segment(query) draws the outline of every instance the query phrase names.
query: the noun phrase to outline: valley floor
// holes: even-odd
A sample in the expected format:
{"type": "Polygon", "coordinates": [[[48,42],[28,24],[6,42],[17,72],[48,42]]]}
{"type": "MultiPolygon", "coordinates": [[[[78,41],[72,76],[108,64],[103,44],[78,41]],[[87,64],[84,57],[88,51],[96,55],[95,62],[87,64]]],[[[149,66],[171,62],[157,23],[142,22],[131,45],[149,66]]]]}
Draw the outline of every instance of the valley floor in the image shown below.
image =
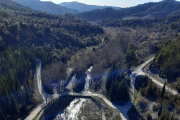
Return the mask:
{"type": "MultiPolygon", "coordinates": [[[[111,108],[117,109],[121,112],[120,116],[121,115],[122,120],[130,119],[129,118],[127,113],[132,106],[133,105],[134,97],[134,88],[135,80],[136,76],[141,75],[148,75],[149,77],[149,74],[143,72],[143,68],[151,62],[154,58],[154,57],[148,60],[144,63],[136,70],[133,72],[132,73],[130,77],[131,77],[130,91],[131,101],[127,104],[123,106],[120,106],[114,105],[102,95],[88,92],[88,85],[89,81],[85,86],[85,90],[82,95],[85,96],[94,96],[103,99],[103,100],[107,105],[111,106],[111,108]]],[[[60,97],[58,96],[69,95],[67,94],[74,95],[80,95],[82,94],[73,93],[69,93],[57,94],[51,95],[44,93],[40,83],[41,81],[41,77],[40,73],[41,69],[41,62],[42,61],[38,60],[39,61],[38,72],[39,73],[37,77],[39,84],[39,91],[42,96],[43,98],[44,96],[44,102],[33,111],[32,112],[26,119],[27,120],[32,120],[41,109],[46,106],[46,102],[47,103],[54,99],[60,97]]],[[[153,79],[153,83],[154,82],[162,87],[164,85],[160,83],[157,80],[153,79]]],[[[91,78],[89,72],[90,72],[92,68],[90,68],[87,74],[88,74],[86,79],[90,79],[91,78]]],[[[169,88],[165,88],[167,89],[173,93],[176,94],[178,94],[174,91],[169,88]]],[[[152,106],[151,103],[150,105],[152,106]]],[[[80,106],[82,106],[81,104],[80,106]]]]}

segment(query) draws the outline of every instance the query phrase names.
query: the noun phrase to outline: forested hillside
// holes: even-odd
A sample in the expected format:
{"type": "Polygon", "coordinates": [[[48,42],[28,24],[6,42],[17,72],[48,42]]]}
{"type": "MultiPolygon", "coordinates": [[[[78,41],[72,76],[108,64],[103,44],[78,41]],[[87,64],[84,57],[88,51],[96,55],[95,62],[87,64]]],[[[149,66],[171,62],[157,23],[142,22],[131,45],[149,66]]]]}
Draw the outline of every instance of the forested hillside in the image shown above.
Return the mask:
{"type": "Polygon", "coordinates": [[[106,27],[128,27],[135,28],[140,27],[148,29],[152,29],[157,32],[160,32],[165,34],[169,33],[167,31],[171,30],[175,32],[176,33],[180,32],[180,27],[179,29],[180,23],[180,14],[177,12],[173,14],[166,17],[159,18],[153,19],[141,19],[127,20],[123,20],[119,19],[111,18],[104,19],[98,22],[99,25],[106,27]]]}
{"type": "Polygon", "coordinates": [[[35,11],[27,7],[24,7],[16,3],[9,0],[0,0],[0,65],[1,63],[0,70],[0,120],[9,119],[15,119],[20,118],[24,119],[30,110],[34,107],[41,102],[41,98],[38,92],[36,83],[37,83],[35,74],[36,72],[36,58],[41,59],[44,66],[54,61],[53,59],[59,60],[65,62],[70,55],[81,48],[99,43],[98,40],[93,38],[98,34],[100,35],[104,33],[103,29],[97,26],[93,26],[85,21],[79,20],[70,14],[62,15],[64,16],[56,15],[52,15],[35,11]],[[71,49],[71,53],[65,53],[61,56],[56,55],[52,56],[57,48],[59,53],[61,53],[64,48],[71,49]]]}
{"type": "MultiPolygon", "coordinates": [[[[0,120],[24,119],[32,109],[42,102],[42,98],[38,91],[36,71],[38,63],[36,62],[38,57],[42,62],[42,87],[46,93],[50,93],[78,92],[82,93],[85,85],[87,75],[90,74],[89,87],[89,91],[93,93],[98,93],[104,95],[112,102],[123,104],[127,103],[129,100],[130,75],[132,71],[136,69],[150,57],[154,54],[157,54],[154,60],[148,67],[149,72],[153,69],[161,78],[167,78],[167,82],[176,82],[175,87],[180,93],[180,52],[180,38],[176,39],[180,33],[180,15],[178,10],[180,9],[179,2],[172,0],[165,0],[155,3],[151,2],[133,7],[116,10],[109,8],[101,10],[96,10],[79,14],[77,16],[86,20],[94,21],[101,20],[97,22],[93,22],[100,25],[93,25],[70,14],[58,15],[48,14],[52,12],[41,12],[33,10],[10,0],[0,0],[0,89],[0,120]],[[138,19],[141,18],[149,18],[149,16],[156,19],[138,19]],[[92,66],[92,71],[85,72],[92,66]],[[137,19],[128,19],[129,16],[137,19]],[[158,17],[165,16],[161,18],[158,17]]],[[[161,92],[160,88],[155,85],[148,77],[141,76],[136,78],[135,89],[135,97],[140,98],[136,101],[142,109],[146,107],[144,99],[154,101],[162,106],[158,107],[159,114],[159,118],[168,118],[174,115],[165,115],[170,108],[163,106],[165,104],[179,107],[179,97],[175,96],[171,97],[165,90],[166,83],[161,92]],[[164,112],[161,108],[165,108],[164,112]]],[[[51,3],[47,2],[43,5],[51,7],[57,10],[51,3]]],[[[36,2],[42,2],[38,0],[32,0],[36,2]]],[[[154,109],[152,104],[149,105],[154,109]]],[[[143,110],[138,113],[143,113],[143,110]]]]}
{"type": "Polygon", "coordinates": [[[150,69],[156,70],[159,75],[159,76],[163,78],[167,78],[168,83],[174,82],[173,88],[175,88],[179,93],[180,91],[180,87],[179,80],[180,69],[179,60],[180,62],[179,54],[180,56],[179,49],[180,43],[180,39],[179,37],[176,41],[172,41],[170,40],[165,43],[160,50],[156,55],[155,59],[153,61],[150,66],[150,69]]]}
{"type": "Polygon", "coordinates": [[[2,5],[1,8],[1,31],[0,35],[5,45],[9,45],[15,43],[23,43],[30,46],[33,44],[36,46],[43,46],[43,45],[47,46],[48,44],[52,47],[53,46],[56,48],[77,47],[81,48],[90,45],[98,43],[98,41],[93,41],[89,39],[84,40],[84,38],[92,38],[92,36],[94,36],[98,34],[102,34],[104,32],[103,29],[97,26],[93,26],[90,24],[84,21],[76,19],[75,17],[70,14],[62,15],[64,16],[56,15],[52,15],[44,13],[32,11],[32,10],[26,7],[22,7],[18,4],[14,3],[15,2],[1,0],[2,5]],[[19,8],[15,11],[13,10],[17,8],[18,7],[19,8]],[[8,6],[7,8],[4,6],[8,6]]]}
{"type": "Polygon", "coordinates": [[[118,10],[114,10],[109,8],[101,10],[95,10],[87,12],[80,13],[76,15],[78,17],[88,21],[95,21],[108,18],[126,19],[150,19],[163,17],[169,15],[174,12],[180,10],[180,3],[179,1],[171,0],[162,0],[164,1],[153,3],[154,2],[147,3],[132,7],[126,8],[122,8],[118,10]]]}
{"type": "Polygon", "coordinates": [[[179,39],[175,42],[170,41],[170,40],[166,42],[156,56],[156,58],[154,60],[152,65],[154,65],[158,68],[160,69],[160,76],[164,76],[165,75],[169,78],[173,77],[175,78],[179,76],[180,71],[180,67],[179,63],[180,59],[179,57],[180,53],[179,54],[180,39],[179,39]]]}

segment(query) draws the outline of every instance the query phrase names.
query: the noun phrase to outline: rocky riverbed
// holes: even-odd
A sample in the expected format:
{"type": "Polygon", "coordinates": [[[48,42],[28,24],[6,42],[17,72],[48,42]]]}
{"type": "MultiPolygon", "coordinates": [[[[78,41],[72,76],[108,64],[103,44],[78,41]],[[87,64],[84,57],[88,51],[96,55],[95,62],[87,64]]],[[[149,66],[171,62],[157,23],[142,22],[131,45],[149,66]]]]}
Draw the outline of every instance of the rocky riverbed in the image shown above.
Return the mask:
{"type": "Polygon", "coordinates": [[[64,96],[52,101],[47,105],[41,118],[41,120],[53,120],[51,119],[58,120],[81,120],[98,119],[102,119],[107,113],[107,106],[106,106],[99,101],[98,101],[92,97],[86,97],[82,98],[82,96],[78,98],[78,97],[67,95],[68,96],[64,96]]]}

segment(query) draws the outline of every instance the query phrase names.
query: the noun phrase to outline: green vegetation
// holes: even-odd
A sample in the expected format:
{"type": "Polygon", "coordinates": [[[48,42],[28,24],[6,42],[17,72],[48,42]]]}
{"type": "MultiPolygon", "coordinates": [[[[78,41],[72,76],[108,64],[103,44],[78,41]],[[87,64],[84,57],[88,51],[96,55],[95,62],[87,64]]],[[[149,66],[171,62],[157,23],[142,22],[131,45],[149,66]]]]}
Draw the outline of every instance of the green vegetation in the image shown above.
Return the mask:
{"type": "Polygon", "coordinates": [[[107,78],[106,85],[106,89],[109,97],[111,101],[116,102],[127,102],[129,99],[129,87],[124,76],[124,75],[123,71],[121,74],[118,74],[118,70],[116,65],[114,64],[112,68],[109,73],[108,77],[107,78]]]}
{"type": "MultiPolygon", "coordinates": [[[[45,92],[53,93],[54,87],[58,88],[57,92],[64,92],[67,81],[76,75],[77,83],[73,85],[71,91],[79,92],[84,88],[85,71],[91,66],[93,66],[92,77],[92,84],[89,86],[95,91],[99,91],[106,95],[112,102],[121,103],[125,103],[129,101],[129,81],[128,77],[130,67],[142,60],[141,58],[145,57],[152,53],[156,52],[163,42],[159,44],[159,37],[153,37],[158,35],[157,31],[164,32],[168,29],[172,33],[179,32],[180,20],[180,14],[176,13],[167,17],[161,18],[156,18],[159,17],[168,15],[175,11],[169,8],[176,2],[172,0],[167,0],[157,3],[149,3],[129,8],[124,8],[120,10],[114,10],[110,8],[88,12],[76,15],[82,17],[88,15],[87,19],[96,20],[104,18],[108,18],[98,22],[101,26],[122,27],[132,27],[128,29],[124,28],[115,31],[120,31],[120,33],[107,34],[100,26],[92,25],[85,21],[78,19],[71,14],[59,15],[54,15],[38,12],[26,7],[20,6],[20,5],[8,0],[0,0],[0,80],[0,119],[5,119],[8,117],[17,119],[26,114],[35,106],[40,102],[40,96],[34,94],[38,92],[34,90],[37,89],[34,73],[36,73],[35,69],[37,65],[36,57],[37,58],[41,59],[43,68],[42,73],[43,85],[45,92]],[[130,16],[130,15],[139,17],[144,19],[122,20],[121,18],[130,16]],[[151,13],[153,14],[156,19],[145,19],[143,17],[148,15],[151,13]],[[108,77],[102,79],[101,73],[110,69],[107,76],[108,77]],[[68,67],[72,68],[71,74],[67,75],[66,71],[68,67]],[[153,28],[149,30],[154,31],[154,34],[148,33],[145,28],[153,28]],[[167,10],[164,14],[160,14],[163,10],[167,10]],[[39,97],[38,100],[34,100],[34,96],[39,97]],[[157,43],[150,43],[156,41],[159,45],[154,45],[157,43]],[[52,86],[57,83],[61,83],[56,86],[52,86]]],[[[142,108],[146,108],[146,103],[145,99],[138,100],[138,97],[142,95],[145,98],[154,98],[162,107],[158,108],[159,112],[159,118],[168,118],[168,109],[172,109],[168,106],[180,106],[180,98],[177,96],[173,96],[166,92],[165,89],[166,83],[162,89],[160,89],[146,76],[138,76],[135,85],[137,91],[135,91],[135,97],[137,104],[140,104],[142,108]]],[[[157,70],[161,77],[174,78],[179,78],[180,70],[180,38],[176,42],[168,41],[165,44],[157,54],[153,62],[150,66],[157,70]]],[[[112,108],[108,108],[108,117],[113,116],[114,113],[112,108]]],[[[180,81],[176,87],[179,92],[180,90],[180,81]]],[[[179,10],[180,6],[179,1],[175,10],[179,10]]],[[[45,112],[49,112],[48,108],[45,112]]]]}
{"type": "Polygon", "coordinates": [[[132,44],[130,44],[130,45],[127,52],[126,51],[125,58],[127,63],[133,62],[134,61],[138,61],[138,59],[135,52],[136,52],[136,47],[132,44]]]}
{"type": "MultiPolygon", "coordinates": [[[[151,2],[139,5],[132,7],[126,8],[122,8],[118,10],[115,10],[111,8],[107,8],[102,10],[94,10],[77,14],[76,16],[80,18],[84,19],[88,21],[95,21],[110,18],[114,18],[121,19],[130,17],[133,18],[137,19],[141,18],[146,19],[158,18],[166,16],[179,10],[180,8],[180,3],[179,1],[171,0],[162,0],[164,1],[156,2],[157,3],[151,2]]],[[[117,24],[119,24],[118,21],[117,24]]]]}
{"type": "Polygon", "coordinates": [[[139,76],[137,77],[136,78],[135,87],[138,92],[140,91],[140,93],[144,96],[148,98],[152,96],[157,97],[156,95],[159,94],[159,91],[157,91],[157,88],[155,84],[153,83],[152,82],[147,76],[139,76]],[[157,92],[155,95],[154,92],[157,92]]]}
{"type": "Polygon", "coordinates": [[[5,120],[5,118],[2,110],[1,109],[0,107],[0,118],[1,120],[5,120]]]}
{"type": "Polygon", "coordinates": [[[101,103],[105,104],[107,107],[107,112],[106,119],[114,118],[115,119],[116,117],[116,120],[121,120],[121,118],[118,110],[113,108],[106,104],[106,103],[102,98],[96,97],[92,97],[94,98],[100,102],[101,103]]]}
{"type": "Polygon", "coordinates": [[[166,81],[162,89],[161,96],[162,100],[164,97],[166,85],[166,81]]]}
{"type": "Polygon", "coordinates": [[[114,18],[108,18],[100,20],[98,23],[99,24],[102,26],[109,27],[128,27],[135,28],[139,27],[148,28],[154,28],[155,31],[164,32],[166,32],[170,27],[170,29],[175,31],[176,32],[180,32],[179,28],[180,24],[180,13],[177,12],[177,13],[164,17],[152,19],[135,19],[125,20],[114,18]]]}
{"type": "Polygon", "coordinates": [[[137,100],[140,94],[135,88],[134,95],[134,102],[133,103],[134,105],[137,104],[137,100]]]}
{"type": "Polygon", "coordinates": [[[37,53],[34,47],[30,49],[26,46],[18,47],[20,48],[16,49],[12,46],[8,46],[3,52],[0,52],[0,64],[1,62],[0,71],[0,84],[1,82],[0,90],[0,94],[1,100],[0,105],[4,114],[6,115],[11,114],[9,115],[16,114],[20,114],[24,112],[26,113],[22,105],[34,104],[32,99],[30,95],[31,95],[30,90],[32,86],[32,82],[34,81],[34,77],[33,73],[34,71],[31,72],[29,71],[36,68],[36,57],[42,58],[43,64],[48,64],[50,59],[51,61],[51,57],[48,58],[48,54],[40,51],[37,53]],[[22,86],[24,90],[22,92],[22,86]],[[22,94],[17,94],[20,93],[22,94]]]}
{"type": "Polygon", "coordinates": [[[178,29],[179,27],[179,23],[177,22],[172,22],[170,26],[170,28],[174,30],[174,29],[178,29]]]}
{"type": "Polygon", "coordinates": [[[158,112],[158,116],[159,118],[162,113],[162,106],[161,106],[158,112]]]}
{"type": "MultiPolygon", "coordinates": [[[[38,93],[35,78],[36,68],[37,62],[36,58],[41,59],[43,68],[53,62],[59,67],[57,64],[59,62],[66,64],[72,54],[82,48],[85,48],[89,46],[99,44],[98,40],[95,36],[100,36],[105,33],[102,28],[98,26],[92,25],[86,21],[80,20],[76,18],[70,14],[62,15],[53,15],[45,13],[38,12],[31,9],[27,7],[22,6],[10,0],[0,0],[0,65],[0,99],[0,118],[5,119],[9,116],[11,116],[7,119],[17,119],[25,116],[34,107],[40,102],[41,102],[41,98],[38,93]]],[[[57,71],[62,74],[65,72],[57,71]]]]}
{"type": "Polygon", "coordinates": [[[52,52],[52,48],[63,49],[67,47],[69,48],[73,51],[72,52],[77,50],[80,48],[85,48],[86,46],[95,45],[99,43],[98,40],[93,38],[94,37],[98,34],[103,34],[104,32],[102,28],[98,26],[92,25],[91,24],[86,22],[87,21],[80,20],[76,18],[71,14],[66,14],[62,16],[58,15],[53,15],[45,13],[38,12],[32,10],[27,7],[24,7],[16,3],[9,0],[1,0],[0,3],[0,12],[4,13],[0,15],[1,20],[0,25],[0,35],[2,39],[0,41],[3,40],[4,45],[17,44],[22,43],[27,45],[31,47],[33,43],[35,46],[42,46],[45,50],[46,48],[46,52],[52,52]],[[15,19],[15,15],[16,17],[18,19],[15,19]]]}
{"type": "Polygon", "coordinates": [[[131,66],[128,64],[138,62],[137,55],[136,56],[137,47],[133,44],[129,44],[132,43],[129,35],[125,33],[118,33],[114,38],[109,35],[103,38],[106,42],[99,47],[94,50],[85,50],[81,52],[77,53],[77,55],[73,56],[70,62],[71,65],[76,69],[82,69],[87,68],[85,69],[86,71],[88,67],[93,65],[92,76],[92,84],[90,85],[91,89],[98,92],[103,89],[105,89],[106,90],[102,92],[108,97],[112,100],[110,101],[126,103],[129,99],[129,79],[127,79],[127,73],[124,74],[123,68],[124,69],[128,68],[131,66]],[[126,61],[125,54],[129,54],[127,53],[132,51],[134,53],[133,57],[129,56],[129,59],[133,58],[131,59],[133,60],[126,61]],[[107,78],[106,76],[105,80],[102,75],[104,71],[107,71],[107,78]],[[101,81],[106,86],[105,88],[101,88],[101,81]],[[126,66],[126,68],[122,67],[126,66]]]}
{"type": "MultiPolygon", "coordinates": [[[[166,87],[160,88],[159,88],[153,83],[151,79],[146,76],[139,76],[136,78],[135,87],[139,92],[140,92],[142,96],[146,97],[148,99],[155,100],[159,105],[159,107],[153,106],[153,110],[156,111],[158,111],[158,115],[159,119],[164,120],[164,119],[171,120],[171,118],[173,118],[173,120],[175,120],[177,119],[172,117],[173,116],[169,113],[172,112],[174,112],[179,109],[180,105],[180,97],[176,95],[176,96],[171,94],[171,93],[166,92],[164,88],[166,87]]],[[[142,99],[138,101],[138,103],[140,106],[145,105],[145,108],[147,103],[143,100],[142,99]]]]}
{"type": "Polygon", "coordinates": [[[159,76],[164,77],[162,76],[166,76],[168,78],[177,78],[177,77],[180,72],[180,65],[179,63],[180,59],[179,55],[180,57],[180,50],[179,52],[180,46],[179,48],[180,44],[180,39],[176,40],[178,41],[173,42],[169,40],[170,41],[168,41],[163,45],[161,49],[157,54],[151,66],[156,69],[159,69],[159,76]]]}
{"type": "Polygon", "coordinates": [[[139,5],[135,7],[126,8],[122,8],[118,10],[114,10],[113,8],[108,8],[101,10],[94,10],[90,11],[77,14],[76,16],[84,19],[88,21],[94,21],[107,18],[121,18],[135,14],[136,14],[143,11],[147,11],[147,10],[157,4],[155,3],[149,2],[151,3],[142,4],[144,5],[139,5]]]}

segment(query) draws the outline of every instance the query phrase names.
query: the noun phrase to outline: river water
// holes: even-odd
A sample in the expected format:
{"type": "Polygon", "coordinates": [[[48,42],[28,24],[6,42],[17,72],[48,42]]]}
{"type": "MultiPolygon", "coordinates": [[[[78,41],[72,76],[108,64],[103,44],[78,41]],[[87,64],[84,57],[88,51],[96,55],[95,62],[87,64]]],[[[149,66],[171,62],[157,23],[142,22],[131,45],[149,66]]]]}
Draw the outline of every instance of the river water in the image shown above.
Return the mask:
{"type": "MultiPolygon", "coordinates": [[[[83,102],[87,101],[86,99],[82,98],[76,98],[78,99],[74,99],[70,104],[62,113],[57,115],[55,119],[56,120],[79,120],[80,115],[81,111],[80,109],[81,109],[83,102]]],[[[84,94],[86,93],[90,93],[89,89],[89,85],[91,80],[91,72],[93,67],[92,66],[86,71],[86,75],[84,88],[82,92],[80,92],[84,94]]],[[[76,79],[74,75],[68,86],[66,87],[71,88],[73,83],[74,83],[75,79],[76,79]]]]}
{"type": "Polygon", "coordinates": [[[79,115],[81,111],[80,110],[82,106],[83,102],[87,101],[86,100],[81,98],[78,98],[74,100],[70,103],[70,105],[63,111],[64,112],[56,116],[55,120],[79,120],[80,115],[79,117],[79,115]]]}

